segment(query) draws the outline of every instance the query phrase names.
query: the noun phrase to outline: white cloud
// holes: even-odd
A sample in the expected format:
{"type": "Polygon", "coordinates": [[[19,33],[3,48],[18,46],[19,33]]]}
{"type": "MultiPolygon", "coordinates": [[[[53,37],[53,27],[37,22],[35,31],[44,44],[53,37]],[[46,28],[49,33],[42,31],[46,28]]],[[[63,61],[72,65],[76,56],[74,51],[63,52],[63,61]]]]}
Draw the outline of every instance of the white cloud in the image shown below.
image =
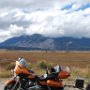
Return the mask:
{"type": "Polygon", "coordinates": [[[8,28],[5,30],[0,30],[0,42],[4,42],[3,41],[8,39],[14,37],[22,35],[26,34],[25,33],[25,31],[23,27],[19,27],[16,25],[10,25],[9,28],[8,28]]]}
{"type": "Polygon", "coordinates": [[[2,30],[0,30],[0,42],[2,42],[7,39],[9,38],[9,36],[8,31],[5,31],[5,32],[2,30]]]}
{"type": "Polygon", "coordinates": [[[15,36],[19,36],[26,33],[25,32],[25,31],[23,27],[19,27],[16,25],[10,25],[10,27],[8,29],[10,35],[12,35],[12,37],[15,36]]]}
{"type": "MultiPolygon", "coordinates": [[[[83,15],[88,13],[84,13],[83,13],[84,11],[81,11],[76,12],[76,11],[72,13],[66,14],[63,12],[50,10],[46,12],[42,12],[42,11],[40,12],[36,11],[38,12],[34,13],[34,15],[30,14],[29,17],[30,21],[31,20],[32,24],[29,27],[29,29],[27,29],[28,34],[31,33],[29,34],[37,33],[42,34],[48,36],[52,36],[56,37],[61,36],[65,36],[80,37],[90,37],[90,35],[87,36],[87,33],[89,33],[89,30],[86,29],[89,29],[90,25],[90,16],[85,16],[83,15]],[[31,15],[31,19],[30,17],[30,15],[31,15]],[[33,15],[35,17],[32,17],[33,15]]],[[[85,11],[85,12],[87,11],[85,9],[85,11]]]]}
{"type": "Polygon", "coordinates": [[[30,35],[36,33],[38,33],[47,36],[53,37],[64,36],[81,37],[90,37],[90,7],[86,8],[85,10],[81,10],[78,8],[80,8],[87,3],[90,3],[90,0],[55,0],[44,0],[46,1],[38,0],[13,0],[15,1],[9,0],[1,0],[0,3],[0,41],[2,41],[12,37],[21,35],[25,34],[29,34],[30,35]],[[69,9],[65,9],[63,10],[61,9],[68,5],[72,5],[69,9]]]}

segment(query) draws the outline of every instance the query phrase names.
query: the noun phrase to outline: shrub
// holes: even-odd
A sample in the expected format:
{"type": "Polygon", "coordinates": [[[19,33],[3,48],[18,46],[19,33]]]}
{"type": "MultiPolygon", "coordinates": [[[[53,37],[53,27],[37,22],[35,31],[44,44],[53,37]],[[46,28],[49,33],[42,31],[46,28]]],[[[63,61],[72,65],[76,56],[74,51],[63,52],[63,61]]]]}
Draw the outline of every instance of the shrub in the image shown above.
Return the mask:
{"type": "Polygon", "coordinates": [[[15,65],[15,63],[11,62],[2,62],[4,63],[0,63],[0,67],[5,69],[8,70],[14,69],[15,65]]]}
{"type": "Polygon", "coordinates": [[[44,60],[38,62],[39,67],[43,69],[47,68],[51,68],[52,66],[52,64],[47,62],[44,60]]]}
{"type": "Polygon", "coordinates": [[[28,63],[27,65],[29,70],[30,69],[34,66],[33,65],[32,63],[28,63]]]}
{"type": "Polygon", "coordinates": [[[1,70],[0,73],[0,78],[8,78],[12,76],[12,72],[9,70],[1,70]]]}
{"type": "Polygon", "coordinates": [[[6,70],[10,70],[15,68],[15,63],[8,63],[5,67],[6,70]]]}

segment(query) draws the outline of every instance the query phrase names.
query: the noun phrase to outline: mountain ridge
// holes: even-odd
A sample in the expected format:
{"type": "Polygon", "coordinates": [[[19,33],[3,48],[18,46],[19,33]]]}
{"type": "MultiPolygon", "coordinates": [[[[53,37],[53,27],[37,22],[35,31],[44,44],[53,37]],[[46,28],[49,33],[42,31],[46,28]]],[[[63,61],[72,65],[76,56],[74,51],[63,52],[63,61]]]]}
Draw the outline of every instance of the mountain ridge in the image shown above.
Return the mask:
{"type": "Polygon", "coordinates": [[[0,49],[7,49],[22,50],[46,50],[44,49],[51,50],[90,50],[90,38],[81,38],[65,37],[46,37],[39,34],[34,34],[30,36],[28,35],[24,35],[16,37],[11,38],[1,43],[0,44],[0,49]]]}

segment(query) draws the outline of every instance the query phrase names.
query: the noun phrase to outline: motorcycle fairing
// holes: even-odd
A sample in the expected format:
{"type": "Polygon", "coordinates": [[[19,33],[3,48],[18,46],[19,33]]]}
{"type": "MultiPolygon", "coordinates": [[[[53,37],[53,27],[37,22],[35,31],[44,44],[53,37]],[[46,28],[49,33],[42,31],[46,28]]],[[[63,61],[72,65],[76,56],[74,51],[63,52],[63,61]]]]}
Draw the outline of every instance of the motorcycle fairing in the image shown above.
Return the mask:
{"type": "Polygon", "coordinates": [[[30,74],[28,69],[20,65],[21,64],[17,61],[16,60],[16,65],[14,71],[17,75],[22,73],[26,74],[30,74]]]}
{"type": "Polygon", "coordinates": [[[34,75],[30,73],[28,69],[25,67],[21,66],[19,62],[17,61],[16,60],[16,65],[14,71],[17,75],[23,74],[27,74],[28,76],[28,78],[34,78],[34,75]]]}

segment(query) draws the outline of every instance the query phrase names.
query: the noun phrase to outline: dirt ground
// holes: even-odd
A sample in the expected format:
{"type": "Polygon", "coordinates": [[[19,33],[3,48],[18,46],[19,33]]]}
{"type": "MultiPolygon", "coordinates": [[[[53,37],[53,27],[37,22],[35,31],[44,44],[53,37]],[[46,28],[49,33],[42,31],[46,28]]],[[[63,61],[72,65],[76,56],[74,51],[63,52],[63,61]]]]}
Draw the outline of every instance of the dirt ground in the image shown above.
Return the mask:
{"type": "Polygon", "coordinates": [[[0,90],[3,90],[4,86],[4,81],[3,83],[0,79],[0,90]]]}

